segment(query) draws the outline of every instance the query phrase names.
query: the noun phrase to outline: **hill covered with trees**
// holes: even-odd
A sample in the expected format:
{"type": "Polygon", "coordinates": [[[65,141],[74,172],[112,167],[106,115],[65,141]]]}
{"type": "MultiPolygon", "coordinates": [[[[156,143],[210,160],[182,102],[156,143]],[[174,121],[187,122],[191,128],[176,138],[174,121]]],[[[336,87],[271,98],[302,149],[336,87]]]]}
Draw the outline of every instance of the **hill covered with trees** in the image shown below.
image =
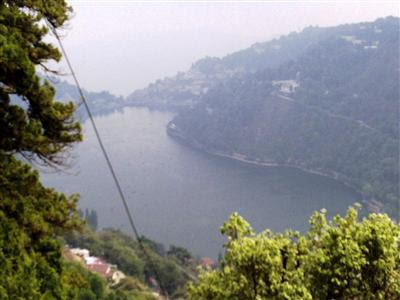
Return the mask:
{"type": "Polygon", "coordinates": [[[66,234],[64,238],[67,245],[72,248],[80,248],[89,250],[92,255],[97,256],[114,265],[128,276],[117,285],[111,287],[110,294],[127,294],[126,299],[137,299],[128,295],[133,294],[149,294],[150,288],[163,292],[167,292],[171,299],[181,299],[186,297],[186,284],[191,280],[195,279],[197,275],[197,268],[199,261],[192,256],[186,249],[175,246],[170,246],[168,250],[163,245],[150,240],[144,237],[140,237],[145,250],[139,245],[138,241],[118,230],[111,229],[105,229],[95,232],[87,226],[79,231],[71,231],[66,234]]]}
{"type": "Polygon", "coordinates": [[[399,18],[390,17],[373,22],[339,26],[327,30],[326,35],[320,34],[317,41],[296,57],[278,66],[270,67],[242,77],[233,78],[209,90],[193,107],[182,111],[169,125],[170,134],[180,137],[192,145],[212,153],[259,164],[292,166],[332,177],[349,184],[364,194],[372,203],[376,200],[384,202],[388,211],[394,215],[398,201],[399,177],[398,167],[399,145],[398,111],[399,91],[399,18]]]}
{"type": "MultiPolygon", "coordinates": [[[[110,114],[115,112],[120,111],[124,108],[126,104],[124,98],[120,96],[116,96],[107,91],[97,92],[91,92],[83,89],[83,93],[93,115],[98,116],[110,114]]],[[[62,80],[64,77],[47,76],[42,74],[42,78],[50,81],[53,85],[56,91],[55,98],[60,101],[65,102],[71,102],[75,103],[78,107],[75,116],[81,120],[81,121],[85,121],[87,118],[87,114],[85,110],[83,105],[81,105],[81,98],[78,91],[76,86],[67,82],[68,81],[62,80]]]]}
{"type": "Polygon", "coordinates": [[[287,36],[283,36],[268,42],[257,43],[248,48],[228,55],[222,58],[212,57],[206,57],[195,62],[187,72],[179,72],[175,77],[167,77],[150,84],[146,88],[135,91],[126,98],[128,105],[138,106],[145,106],[156,109],[176,110],[180,110],[186,107],[191,107],[200,101],[202,96],[206,94],[209,90],[229,81],[233,78],[242,78],[257,71],[270,67],[276,67],[302,54],[312,45],[318,42],[324,34],[330,34],[330,29],[314,27],[309,27],[299,34],[294,32],[287,36]]]}

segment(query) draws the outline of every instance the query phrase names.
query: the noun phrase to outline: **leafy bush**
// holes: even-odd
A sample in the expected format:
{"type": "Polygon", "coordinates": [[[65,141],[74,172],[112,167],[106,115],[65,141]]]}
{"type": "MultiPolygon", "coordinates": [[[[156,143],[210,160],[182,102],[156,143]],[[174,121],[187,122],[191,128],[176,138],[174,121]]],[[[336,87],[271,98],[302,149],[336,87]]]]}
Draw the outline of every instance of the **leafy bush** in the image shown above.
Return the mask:
{"type": "Polygon", "coordinates": [[[303,236],[296,232],[288,231],[282,234],[276,234],[267,230],[259,234],[254,234],[249,224],[237,214],[233,214],[220,230],[227,235],[226,253],[219,270],[211,271],[203,271],[198,284],[190,284],[189,289],[190,299],[231,299],[235,300],[258,299],[400,299],[400,226],[393,223],[386,214],[372,214],[358,222],[358,210],[351,207],[344,218],[337,216],[333,221],[327,222],[324,211],[314,214],[310,220],[311,227],[308,233],[303,236]]]}

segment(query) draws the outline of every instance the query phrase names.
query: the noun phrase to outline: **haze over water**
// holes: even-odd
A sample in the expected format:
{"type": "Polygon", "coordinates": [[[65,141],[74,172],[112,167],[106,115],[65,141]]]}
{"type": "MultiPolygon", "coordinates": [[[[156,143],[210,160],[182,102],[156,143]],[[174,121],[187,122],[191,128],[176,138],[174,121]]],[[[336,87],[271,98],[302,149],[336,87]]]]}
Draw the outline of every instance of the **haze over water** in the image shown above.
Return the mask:
{"type": "MultiPolygon", "coordinates": [[[[307,228],[308,220],[313,211],[326,207],[329,216],[345,213],[346,209],[361,198],[354,191],[339,183],[324,177],[308,174],[292,168],[265,168],[211,156],[192,149],[176,141],[166,134],[165,126],[172,119],[173,113],[150,111],[144,108],[127,108],[124,112],[96,118],[98,127],[115,168],[140,233],[166,245],[173,244],[186,247],[196,255],[215,257],[221,252],[224,240],[219,232],[219,228],[232,212],[238,212],[250,222],[255,230],[260,231],[267,228],[277,231],[282,231],[288,228],[303,230],[307,228]]],[[[65,174],[43,174],[42,178],[46,185],[55,187],[68,194],[77,192],[81,195],[80,207],[98,210],[100,227],[110,227],[119,228],[130,234],[128,221],[120,200],[90,125],[87,121],[84,125],[85,141],[74,148],[75,166],[65,174]]]]}

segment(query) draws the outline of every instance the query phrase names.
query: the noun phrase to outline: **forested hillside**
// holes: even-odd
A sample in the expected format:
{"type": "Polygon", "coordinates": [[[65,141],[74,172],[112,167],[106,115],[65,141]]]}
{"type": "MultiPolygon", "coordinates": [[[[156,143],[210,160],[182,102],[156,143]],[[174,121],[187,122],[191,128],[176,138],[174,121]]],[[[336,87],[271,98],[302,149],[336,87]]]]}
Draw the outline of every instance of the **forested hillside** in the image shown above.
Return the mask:
{"type": "Polygon", "coordinates": [[[246,74],[250,74],[268,67],[276,67],[302,54],[312,45],[318,42],[325,35],[330,34],[331,29],[313,27],[309,27],[300,33],[293,33],[267,42],[257,43],[248,48],[228,55],[222,58],[212,57],[206,57],[194,63],[187,72],[181,72],[173,77],[168,77],[150,84],[149,86],[143,89],[137,90],[127,97],[127,104],[132,105],[141,105],[157,109],[178,110],[195,105],[201,98],[205,94],[211,89],[234,78],[243,78],[246,74]]]}
{"type": "MultiPolygon", "coordinates": [[[[211,89],[227,83],[233,79],[242,80],[249,75],[268,68],[275,68],[297,59],[317,46],[320,42],[330,39],[334,40],[342,36],[346,39],[352,38],[347,36],[356,29],[364,28],[360,36],[367,35],[374,32],[374,25],[370,23],[362,23],[323,28],[310,26],[299,32],[293,32],[288,35],[279,37],[266,42],[257,43],[248,48],[233,53],[221,58],[213,57],[207,57],[195,62],[187,72],[179,72],[176,76],[164,78],[152,83],[144,89],[137,90],[127,97],[126,105],[141,105],[158,109],[178,110],[195,105],[211,89]]],[[[378,46],[374,44],[359,44],[371,50],[378,46]]],[[[373,40],[378,42],[385,36],[382,34],[379,39],[373,40]]],[[[381,24],[386,21],[377,21],[381,24]]],[[[354,43],[359,43],[356,39],[354,43]]]]}
{"type": "MultiPolygon", "coordinates": [[[[90,251],[91,255],[97,256],[114,265],[128,276],[117,285],[112,287],[112,291],[116,292],[122,291],[128,294],[134,292],[149,291],[149,285],[154,291],[167,292],[171,299],[182,299],[186,293],[186,284],[189,280],[193,280],[197,275],[197,267],[200,263],[185,249],[180,247],[172,246],[167,249],[162,245],[141,236],[143,249],[138,241],[118,230],[110,229],[106,229],[96,232],[87,227],[85,227],[81,230],[68,232],[64,237],[66,242],[69,247],[86,249],[90,251]]],[[[125,299],[137,299],[134,297],[128,297],[125,299]]]]}
{"type": "Polygon", "coordinates": [[[319,36],[319,41],[306,49],[301,55],[279,66],[267,68],[240,78],[234,78],[212,89],[200,99],[197,105],[180,113],[169,126],[169,132],[182,138],[194,145],[211,152],[257,163],[295,166],[330,176],[352,185],[370,199],[377,199],[386,203],[388,211],[394,212],[398,197],[398,158],[399,44],[399,18],[389,17],[368,23],[340,26],[336,29],[330,29],[325,37],[319,36]]]}
{"type": "MultiPolygon", "coordinates": [[[[112,94],[107,91],[97,92],[90,92],[84,89],[83,88],[83,93],[87,101],[92,113],[97,116],[109,114],[117,111],[122,110],[125,104],[124,100],[120,95],[119,97],[112,94]]],[[[71,101],[75,103],[79,106],[76,114],[81,120],[85,120],[87,118],[87,114],[82,105],[80,105],[81,101],[80,96],[78,90],[76,86],[67,82],[61,77],[49,77],[41,75],[45,79],[50,80],[56,90],[55,98],[61,101],[66,102],[71,101]]]]}
{"type": "MultiPolygon", "coordinates": [[[[108,114],[127,106],[144,106],[156,109],[177,110],[192,106],[198,102],[203,95],[207,93],[210,89],[228,81],[233,78],[241,78],[248,74],[270,67],[275,67],[299,56],[322,38],[334,33],[337,29],[330,28],[308,27],[300,33],[294,32],[288,35],[265,42],[257,43],[246,49],[232,53],[222,58],[212,57],[206,57],[195,62],[187,72],[180,72],[175,76],[157,80],[143,89],[135,90],[127,98],[117,97],[106,92],[97,93],[84,91],[92,110],[96,114],[108,114]]],[[[51,81],[56,89],[56,99],[78,102],[80,98],[75,86],[59,78],[51,76],[42,76],[51,81]]]]}

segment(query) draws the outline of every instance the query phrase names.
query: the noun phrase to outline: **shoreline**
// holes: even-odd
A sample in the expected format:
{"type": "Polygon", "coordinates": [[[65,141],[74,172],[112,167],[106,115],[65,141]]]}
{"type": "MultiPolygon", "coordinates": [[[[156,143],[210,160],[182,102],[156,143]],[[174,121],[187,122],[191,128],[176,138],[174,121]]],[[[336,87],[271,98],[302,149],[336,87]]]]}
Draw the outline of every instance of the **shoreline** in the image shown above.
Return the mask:
{"type": "Polygon", "coordinates": [[[189,138],[185,135],[182,132],[171,120],[167,125],[167,134],[178,139],[191,147],[211,155],[229,159],[242,162],[243,163],[264,167],[279,167],[294,168],[310,174],[327,177],[340,183],[353,190],[357,193],[361,195],[361,202],[369,212],[373,212],[378,213],[383,212],[383,203],[373,198],[367,198],[356,186],[345,180],[338,178],[347,176],[333,171],[333,175],[326,172],[306,168],[295,164],[270,162],[257,159],[250,159],[244,154],[239,153],[229,154],[218,151],[213,151],[206,148],[200,143],[193,138],[189,138]]]}

